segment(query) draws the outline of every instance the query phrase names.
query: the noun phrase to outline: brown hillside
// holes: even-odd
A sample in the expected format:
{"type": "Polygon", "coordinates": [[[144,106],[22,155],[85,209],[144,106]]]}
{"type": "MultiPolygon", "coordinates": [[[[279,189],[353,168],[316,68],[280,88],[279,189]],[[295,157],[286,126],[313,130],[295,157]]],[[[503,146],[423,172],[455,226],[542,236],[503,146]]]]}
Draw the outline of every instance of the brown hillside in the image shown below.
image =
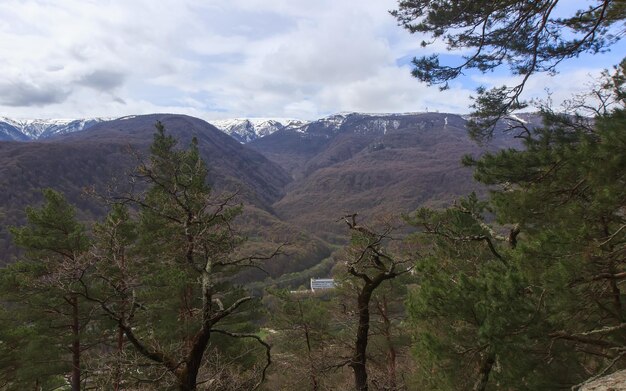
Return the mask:
{"type": "Polygon", "coordinates": [[[289,241],[296,245],[293,258],[280,258],[271,267],[273,272],[280,273],[282,268],[293,272],[294,267],[288,262],[313,263],[328,253],[327,247],[319,240],[279,221],[273,214],[271,204],[281,198],[285,187],[291,179],[284,170],[258,153],[244,146],[207,123],[192,117],[173,115],[148,115],[101,123],[85,131],[62,136],[43,142],[0,142],[0,205],[4,214],[0,226],[0,263],[9,261],[16,254],[10,240],[7,227],[24,222],[24,210],[26,206],[37,204],[41,199],[41,188],[50,187],[66,194],[67,198],[78,207],[80,219],[90,220],[105,213],[104,208],[93,199],[84,197],[83,189],[92,186],[103,191],[115,178],[120,185],[126,182],[126,176],[136,164],[136,160],[129,151],[129,147],[145,155],[151,141],[155,122],[159,119],[169,132],[178,138],[182,147],[187,146],[193,136],[197,138],[202,156],[210,167],[209,179],[216,192],[239,191],[239,199],[248,206],[240,224],[249,237],[267,247],[274,241],[289,241]],[[260,230],[245,225],[246,221],[255,221],[264,228],[260,230]]]}
{"type": "MultiPolygon", "coordinates": [[[[465,119],[455,114],[425,113],[401,115],[371,115],[351,114],[331,117],[313,123],[299,131],[281,131],[250,143],[251,147],[262,153],[291,173],[295,180],[287,186],[286,195],[273,205],[278,215],[285,220],[308,229],[318,235],[332,241],[341,240],[343,226],[334,223],[342,214],[358,212],[367,217],[410,212],[421,205],[446,205],[456,198],[475,190],[484,191],[473,181],[471,170],[462,167],[460,161],[464,154],[480,154],[483,150],[468,138],[465,119]]],[[[512,145],[508,138],[496,138],[488,148],[499,148],[512,145]]]]}

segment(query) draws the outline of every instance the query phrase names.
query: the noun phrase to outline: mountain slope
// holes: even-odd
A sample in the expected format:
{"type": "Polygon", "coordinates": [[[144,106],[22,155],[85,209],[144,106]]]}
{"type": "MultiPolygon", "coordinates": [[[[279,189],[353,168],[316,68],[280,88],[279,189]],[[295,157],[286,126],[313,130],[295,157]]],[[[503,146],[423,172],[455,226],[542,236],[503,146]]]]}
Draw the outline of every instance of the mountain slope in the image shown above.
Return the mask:
{"type": "MultiPolygon", "coordinates": [[[[274,275],[312,266],[330,253],[324,240],[338,244],[345,240],[345,227],[336,220],[347,213],[359,212],[364,219],[409,212],[422,205],[444,205],[473,190],[486,191],[473,183],[471,170],[461,167],[460,158],[466,154],[481,154],[484,150],[467,138],[466,119],[459,115],[432,113],[404,114],[375,114],[341,113],[298,126],[286,126],[244,144],[202,120],[188,116],[164,114],[126,117],[96,124],[82,131],[31,142],[0,142],[0,187],[7,190],[0,193],[0,205],[6,216],[0,229],[0,263],[4,254],[12,254],[5,227],[24,220],[23,208],[39,201],[41,187],[52,187],[66,193],[71,201],[79,205],[81,218],[88,220],[103,213],[102,206],[81,196],[82,187],[91,186],[104,190],[114,176],[120,184],[127,182],[126,173],[137,163],[129,148],[144,154],[151,142],[155,121],[161,121],[169,132],[180,139],[180,145],[185,146],[196,136],[202,156],[210,167],[209,180],[216,191],[238,192],[241,200],[247,205],[241,228],[254,239],[253,244],[263,247],[272,242],[288,241],[296,244],[289,256],[281,256],[269,270],[274,275]]],[[[493,149],[514,146],[510,138],[496,137],[488,148],[493,149]]],[[[518,118],[532,124],[537,116],[525,115],[518,118]]]]}
{"type": "Polygon", "coordinates": [[[12,121],[4,121],[0,120],[0,141],[27,141],[31,139],[19,130],[20,129],[14,125],[12,121]]]}
{"type": "Polygon", "coordinates": [[[217,188],[241,191],[248,202],[268,206],[282,196],[282,190],[291,179],[282,168],[269,161],[262,155],[242,145],[210,124],[200,119],[183,115],[165,114],[147,115],[126,117],[98,124],[84,131],[57,137],[53,142],[63,144],[94,145],[113,143],[123,146],[129,144],[144,151],[152,141],[156,121],[162,122],[167,131],[177,138],[181,146],[187,146],[195,136],[198,140],[201,155],[210,168],[210,180],[217,188]]]}
{"type": "MultiPolygon", "coordinates": [[[[332,241],[338,240],[336,235],[344,233],[344,226],[332,223],[346,213],[360,212],[366,218],[385,215],[395,215],[412,211],[421,205],[443,205],[460,196],[475,190],[484,191],[475,184],[470,170],[461,166],[460,161],[464,154],[480,154],[483,150],[467,138],[466,120],[459,115],[432,113],[410,114],[385,114],[377,115],[352,113],[335,115],[311,123],[297,130],[282,130],[248,144],[280,165],[292,175],[294,181],[288,185],[286,195],[273,206],[279,216],[285,220],[332,241]]],[[[500,148],[513,145],[506,138],[495,138],[490,148],[500,148]]]]}
{"type": "Polygon", "coordinates": [[[273,213],[270,205],[282,197],[284,188],[291,179],[285,171],[258,153],[244,146],[204,121],[186,116],[162,114],[143,116],[100,123],[84,131],[58,136],[53,139],[26,143],[20,142],[0,142],[0,201],[0,205],[5,214],[0,231],[0,255],[10,253],[6,227],[24,221],[24,208],[41,200],[40,188],[51,187],[65,193],[69,200],[78,205],[82,219],[90,219],[103,213],[103,206],[92,200],[81,196],[83,188],[94,186],[101,191],[105,190],[114,177],[120,185],[127,182],[126,175],[137,163],[129,148],[145,155],[154,133],[154,124],[158,120],[164,124],[168,132],[179,138],[181,147],[187,146],[193,137],[197,138],[201,154],[210,167],[209,180],[216,192],[238,192],[240,200],[253,207],[273,213]]]}

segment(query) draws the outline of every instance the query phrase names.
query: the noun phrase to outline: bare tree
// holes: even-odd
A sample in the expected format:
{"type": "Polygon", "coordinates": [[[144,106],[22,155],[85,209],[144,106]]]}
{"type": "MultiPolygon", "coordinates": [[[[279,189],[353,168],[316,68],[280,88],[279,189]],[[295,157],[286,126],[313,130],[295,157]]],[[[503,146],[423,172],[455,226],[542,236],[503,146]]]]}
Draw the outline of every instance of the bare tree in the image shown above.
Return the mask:
{"type": "Polygon", "coordinates": [[[388,225],[381,232],[377,232],[365,226],[358,224],[356,220],[357,213],[343,217],[351,233],[352,239],[345,262],[347,273],[359,281],[357,289],[357,304],[358,322],[352,357],[348,364],[353,369],[355,389],[359,391],[367,391],[369,386],[366,363],[367,359],[367,350],[370,326],[370,304],[375,290],[384,282],[395,278],[411,271],[414,260],[393,255],[385,247],[391,239],[392,226],[388,225]]]}

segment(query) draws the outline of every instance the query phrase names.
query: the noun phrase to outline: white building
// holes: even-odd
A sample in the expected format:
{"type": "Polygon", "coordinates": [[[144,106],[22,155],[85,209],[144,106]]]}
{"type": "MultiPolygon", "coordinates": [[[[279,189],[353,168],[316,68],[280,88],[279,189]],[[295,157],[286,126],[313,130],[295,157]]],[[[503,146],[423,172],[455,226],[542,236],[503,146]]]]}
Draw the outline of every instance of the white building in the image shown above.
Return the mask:
{"type": "Polygon", "coordinates": [[[310,287],[311,291],[315,292],[316,289],[322,290],[323,289],[331,289],[335,287],[335,284],[334,279],[330,278],[323,278],[319,279],[311,278],[310,281],[310,287]]]}

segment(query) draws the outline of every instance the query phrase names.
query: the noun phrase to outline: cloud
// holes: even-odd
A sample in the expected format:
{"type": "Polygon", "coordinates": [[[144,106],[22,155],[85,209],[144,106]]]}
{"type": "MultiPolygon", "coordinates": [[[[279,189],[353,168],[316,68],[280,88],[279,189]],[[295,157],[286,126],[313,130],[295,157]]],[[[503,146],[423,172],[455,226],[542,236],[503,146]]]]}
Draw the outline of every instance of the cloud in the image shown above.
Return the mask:
{"type": "Polygon", "coordinates": [[[39,107],[55,103],[60,103],[66,100],[70,93],[69,90],[63,89],[56,85],[38,85],[21,81],[13,82],[0,82],[0,105],[10,106],[11,107],[20,106],[39,107]]]}
{"type": "MultiPolygon", "coordinates": [[[[420,37],[410,34],[400,27],[387,11],[397,6],[396,0],[363,0],[357,3],[347,0],[184,0],[109,0],[104,7],[101,2],[78,0],[35,1],[3,0],[0,4],[0,52],[6,53],[0,65],[0,110],[6,115],[41,117],[117,116],[153,112],[180,112],[208,118],[263,116],[314,118],[338,111],[410,111],[435,110],[465,112],[474,80],[468,77],[455,82],[451,90],[443,93],[427,87],[410,77],[410,70],[399,59],[427,53],[420,46],[420,37]]],[[[443,49],[436,45],[428,51],[443,49]]]]}
{"type": "Polygon", "coordinates": [[[122,85],[125,78],[124,74],[120,72],[104,70],[97,70],[79,78],[77,83],[100,91],[110,91],[122,85]]]}

